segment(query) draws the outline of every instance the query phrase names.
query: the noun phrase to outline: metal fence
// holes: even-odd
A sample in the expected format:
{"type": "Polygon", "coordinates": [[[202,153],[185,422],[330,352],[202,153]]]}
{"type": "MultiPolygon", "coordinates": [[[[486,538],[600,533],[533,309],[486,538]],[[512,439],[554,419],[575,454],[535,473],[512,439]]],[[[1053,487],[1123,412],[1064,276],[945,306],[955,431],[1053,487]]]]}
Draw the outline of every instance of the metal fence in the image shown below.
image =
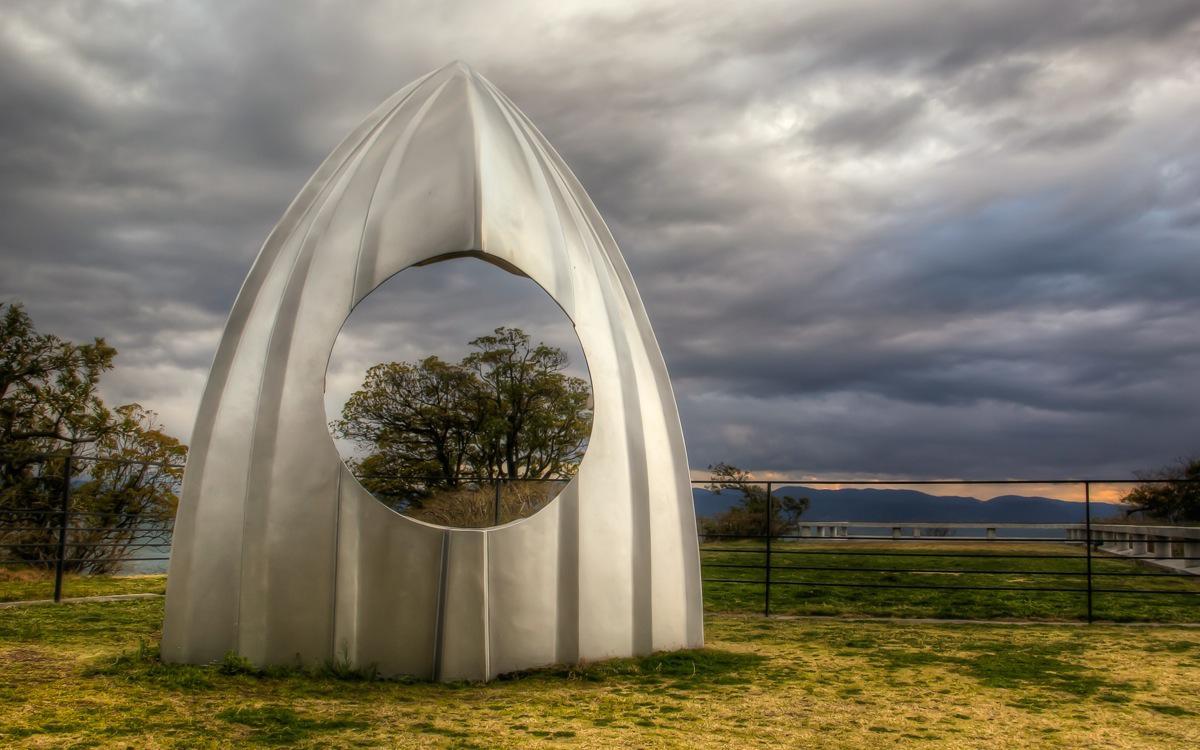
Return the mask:
{"type": "MultiPolygon", "coordinates": [[[[925,480],[921,481],[803,480],[731,481],[747,495],[749,487],[761,488],[759,531],[726,533],[706,531],[704,519],[700,519],[703,583],[761,587],[762,614],[772,615],[772,591],[780,587],[999,592],[1077,595],[1083,601],[1088,622],[1095,620],[1095,600],[1098,595],[1129,597],[1185,597],[1192,620],[1200,619],[1200,526],[1141,524],[1122,519],[1099,524],[1093,516],[1093,488],[1155,483],[1187,484],[1196,480],[925,480]],[[797,520],[777,529],[778,493],[781,488],[858,487],[923,487],[944,486],[1031,486],[1075,487],[1082,490],[1082,523],[941,522],[934,517],[921,522],[884,520],[828,521],[797,520]],[[812,573],[839,573],[922,576],[1032,577],[1040,581],[1032,585],[961,585],[938,582],[817,580],[812,573]],[[897,565],[872,567],[819,564],[831,557],[897,560],[897,565]],[[1016,567],[1013,561],[1077,561],[1079,569],[1016,567]],[[1003,564],[996,567],[955,567],[926,562],[986,559],[1003,564]],[[1097,561],[1124,561],[1119,569],[1096,570],[1097,561]],[[1151,588],[1145,581],[1159,582],[1168,579],[1180,586],[1151,588]],[[1012,544],[1030,551],[1012,552],[994,548],[1012,544]],[[922,567],[898,564],[916,557],[922,567]],[[739,571],[758,575],[729,577],[739,571]],[[957,531],[978,531],[973,535],[956,535],[957,531]],[[1143,585],[1115,585],[1132,580],[1143,585]],[[1000,537],[999,530],[1014,533],[1000,537]]],[[[693,485],[714,487],[713,480],[693,480],[693,485]]]]}
{"type": "MultiPolygon", "coordinates": [[[[1129,486],[1147,481],[1180,482],[1189,480],[928,480],[922,481],[782,480],[734,482],[748,498],[756,487],[763,517],[749,528],[716,531],[710,517],[699,517],[702,577],[706,590],[735,590],[738,607],[745,608],[747,590],[761,592],[761,613],[779,613],[772,598],[781,592],[818,592],[841,589],[886,592],[931,591],[953,596],[961,592],[1078,597],[1089,623],[1096,618],[1095,600],[1097,596],[1175,598],[1196,611],[1191,620],[1200,620],[1200,526],[1169,526],[1093,518],[1093,487],[1129,486]],[[1041,523],[967,522],[928,518],[921,521],[861,520],[815,520],[802,514],[781,522],[779,514],[784,488],[857,487],[927,487],[940,485],[981,486],[1042,485],[1081,491],[1082,522],[1041,523]],[[972,579],[969,583],[954,582],[956,576],[972,579]]],[[[73,496],[85,493],[99,463],[171,470],[166,489],[175,495],[182,466],[123,458],[91,456],[48,456],[55,471],[39,477],[39,506],[0,505],[0,566],[53,570],[55,602],[63,598],[64,574],[136,569],[151,565],[165,571],[174,522],[173,513],[140,514],[73,506],[73,496]]],[[[529,516],[550,501],[567,480],[535,481],[468,478],[450,491],[454,504],[414,496],[387,499],[396,510],[448,526],[485,528],[529,516]]],[[[694,480],[696,487],[713,486],[712,480],[694,480]]]]}
{"type": "Polygon", "coordinates": [[[168,559],[174,523],[174,512],[183,466],[135,458],[68,454],[23,455],[27,462],[36,462],[43,471],[29,478],[21,487],[11,488],[0,507],[0,567],[53,570],[53,600],[62,601],[64,575],[70,571],[88,572],[113,571],[153,563],[165,564],[168,559]],[[78,494],[94,500],[98,466],[111,470],[115,467],[135,468],[143,481],[106,489],[104,510],[73,505],[78,494]],[[162,502],[151,506],[134,500],[145,500],[151,489],[162,502]],[[146,471],[163,469],[149,482],[144,482],[146,471]]]}

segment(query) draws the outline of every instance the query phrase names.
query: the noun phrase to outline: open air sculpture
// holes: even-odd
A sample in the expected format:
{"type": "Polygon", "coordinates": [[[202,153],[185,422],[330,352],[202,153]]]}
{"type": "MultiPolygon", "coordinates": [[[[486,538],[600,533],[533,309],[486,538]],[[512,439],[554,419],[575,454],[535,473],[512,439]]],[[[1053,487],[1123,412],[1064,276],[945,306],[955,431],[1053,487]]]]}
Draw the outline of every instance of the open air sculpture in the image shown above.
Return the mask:
{"type": "Polygon", "coordinates": [[[700,646],[703,641],[699,556],[684,442],[668,373],[630,273],[598,212],[560,156],[512,102],[481,76],[458,62],[427,75],[393,95],[352,132],[321,165],[268,237],[233,306],[199,409],[176,522],[161,655],[170,662],[205,663],[234,651],[257,665],[338,662],[435,680],[482,679],[525,668],[700,646]],[[536,281],[573,321],[593,379],[594,429],[577,474],[545,508],[529,518],[489,529],[441,528],[398,514],[373,498],[347,470],[326,428],[323,394],[327,361],[340,327],[356,304],[391,276],[408,267],[471,255],[536,281]]]}

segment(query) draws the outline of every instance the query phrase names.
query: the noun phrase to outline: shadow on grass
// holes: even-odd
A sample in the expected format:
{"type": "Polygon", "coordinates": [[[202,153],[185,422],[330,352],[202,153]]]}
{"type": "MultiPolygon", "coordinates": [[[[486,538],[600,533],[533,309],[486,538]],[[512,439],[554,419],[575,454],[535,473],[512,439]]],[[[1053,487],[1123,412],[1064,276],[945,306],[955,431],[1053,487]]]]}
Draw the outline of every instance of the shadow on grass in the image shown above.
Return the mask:
{"type": "MultiPolygon", "coordinates": [[[[243,657],[230,653],[219,663],[201,666],[163,663],[158,648],[143,641],[137,651],[94,663],[84,671],[84,676],[113,678],[122,681],[151,683],[161,687],[183,690],[205,690],[218,688],[223,679],[278,680],[304,693],[306,687],[318,691],[332,683],[376,683],[420,685],[435,689],[454,690],[481,683],[438,683],[407,676],[381,676],[373,665],[363,668],[353,667],[346,656],[319,665],[256,667],[243,657]]],[[[595,683],[621,681],[644,685],[666,685],[679,689],[751,683],[755,670],[767,659],[763,655],[703,648],[569,665],[556,665],[500,675],[491,685],[525,681],[595,683]]]]}
{"type": "Polygon", "coordinates": [[[1018,696],[1011,705],[1036,711],[1062,703],[1091,697],[1110,703],[1126,703],[1134,687],[1131,683],[1110,678],[1103,670],[1093,668],[1087,663],[1084,644],[1077,638],[1048,637],[1040,640],[1015,643],[1008,639],[991,637],[959,638],[953,643],[939,643],[937,637],[916,641],[900,638],[879,638],[861,634],[847,636],[826,636],[831,645],[838,647],[840,656],[860,656],[890,673],[927,667],[943,667],[973,679],[982,686],[1013,691],[1018,696]]]}
{"type": "Polygon", "coordinates": [[[286,665],[257,668],[245,658],[230,651],[220,662],[206,665],[171,664],[162,662],[157,644],[152,646],[143,640],[136,651],[97,661],[83,671],[86,677],[108,677],[130,682],[142,681],[183,690],[199,690],[214,689],[221,678],[247,678],[258,680],[292,681],[295,686],[312,686],[334,682],[367,682],[416,683],[416,679],[401,677],[383,680],[374,667],[354,668],[345,657],[310,666],[286,665]]]}
{"type": "Polygon", "coordinates": [[[299,741],[311,738],[315,733],[368,728],[367,722],[342,718],[321,718],[304,715],[287,706],[275,705],[265,705],[253,707],[238,707],[227,709],[216,714],[216,718],[229,723],[245,726],[250,729],[248,740],[256,744],[271,745],[292,745],[299,741]]]}
{"type": "Polygon", "coordinates": [[[734,652],[710,648],[701,648],[670,652],[657,653],[642,657],[613,659],[603,661],[573,665],[560,665],[500,675],[498,681],[530,680],[575,680],[589,682],[603,682],[615,680],[628,680],[644,684],[670,683],[676,687],[749,683],[753,670],[766,661],[766,657],[758,654],[734,652]]]}

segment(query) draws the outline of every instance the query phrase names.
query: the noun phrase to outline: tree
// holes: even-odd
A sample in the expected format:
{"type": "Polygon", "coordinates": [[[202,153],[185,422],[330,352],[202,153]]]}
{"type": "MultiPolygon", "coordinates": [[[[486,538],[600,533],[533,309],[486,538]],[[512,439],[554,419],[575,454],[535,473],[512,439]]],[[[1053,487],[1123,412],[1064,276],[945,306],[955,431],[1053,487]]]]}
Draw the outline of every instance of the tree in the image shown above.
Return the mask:
{"type": "Polygon", "coordinates": [[[701,533],[709,535],[758,536],[767,535],[767,512],[769,499],[771,512],[770,533],[775,536],[791,533],[795,528],[800,517],[809,508],[809,498],[774,495],[768,496],[766,484],[755,482],[751,473],[728,463],[721,462],[708,467],[710,478],[709,489],[718,495],[727,490],[738,491],[741,496],[737,504],[714,516],[700,519],[701,533]]]}
{"type": "Polygon", "coordinates": [[[1138,473],[1138,478],[1145,481],[1132,490],[1122,501],[1152,518],[1171,523],[1200,522],[1200,456],[1189,459],[1181,459],[1174,464],[1155,471],[1138,473]],[[1150,482],[1144,480],[1171,480],[1150,482]]]}
{"type": "Polygon", "coordinates": [[[106,430],[111,416],[96,392],[101,374],[112,368],[116,351],[98,337],[90,344],[76,345],[49,334],[37,334],[31,320],[18,303],[6,306],[0,328],[0,486],[11,487],[19,483],[39,461],[37,456],[56,450],[67,450],[96,441],[106,430]]]}
{"type": "Polygon", "coordinates": [[[135,403],[116,407],[108,428],[88,452],[99,460],[86,462],[88,479],[72,491],[72,507],[78,513],[79,521],[69,538],[72,542],[67,557],[75,561],[74,569],[95,573],[113,572],[133,550],[170,544],[170,528],[178,503],[177,489],[182,478],[187,449],[178,439],[164,432],[156,414],[135,403]]]}
{"type": "Polygon", "coordinates": [[[351,395],[331,429],[337,437],[350,440],[367,455],[351,463],[351,469],[368,490],[394,507],[421,507],[434,491],[459,490],[465,478],[551,480],[572,476],[585,449],[591,423],[590,390],[585,380],[564,374],[569,360],[563,350],[540,343],[533,346],[530,337],[518,328],[501,327],[469,342],[473,351],[457,364],[431,356],[417,363],[385,362],[371,367],[361,388],[351,395]]]}
{"type": "Polygon", "coordinates": [[[74,518],[68,538],[67,570],[106,572],[116,569],[134,546],[149,542],[152,530],[162,531],[175,512],[175,487],[182,473],[178,466],[186,456],[186,446],[162,431],[155,414],[134,403],[109,410],[97,393],[101,375],[112,368],[117,351],[98,338],[88,344],[75,344],[52,335],[37,333],[31,320],[19,304],[4,306],[0,329],[0,541],[7,557],[37,565],[50,565],[58,555],[57,530],[62,523],[61,506],[64,480],[70,481],[74,518]],[[73,458],[71,478],[63,478],[67,457],[73,458]]]}

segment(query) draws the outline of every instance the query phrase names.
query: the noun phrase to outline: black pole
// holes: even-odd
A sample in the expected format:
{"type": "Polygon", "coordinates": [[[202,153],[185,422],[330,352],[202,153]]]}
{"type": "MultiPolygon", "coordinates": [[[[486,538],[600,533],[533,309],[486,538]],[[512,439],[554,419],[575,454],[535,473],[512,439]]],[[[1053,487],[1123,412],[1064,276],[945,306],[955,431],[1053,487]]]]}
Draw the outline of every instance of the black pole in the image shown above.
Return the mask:
{"type": "Polygon", "coordinates": [[[66,556],[67,531],[70,507],[70,486],[72,471],[72,457],[69,452],[64,458],[63,470],[61,500],[60,520],[55,571],[54,602],[61,602],[64,567],[66,556]]]}
{"type": "Polygon", "coordinates": [[[497,526],[500,525],[501,517],[501,478],[496,478],[494,485],[494,518],[493,525],[497,526]]]}
{"type": "Polygon", "coordinates": [[[1087,558],[1087,623],[1093,623],[1093,586],[1092,563],[1092,542],[1091,515],[1090,482],[1085,482],[1085,515],[1087,558]]]}
{"type": "Polygon", "coordinates": [[[766,482],[766,521],[765,525],[766,533],[765,576],[764,607],[764,616],[770,616],[771,570],[772,530],[772,482],[766,482]]]}

